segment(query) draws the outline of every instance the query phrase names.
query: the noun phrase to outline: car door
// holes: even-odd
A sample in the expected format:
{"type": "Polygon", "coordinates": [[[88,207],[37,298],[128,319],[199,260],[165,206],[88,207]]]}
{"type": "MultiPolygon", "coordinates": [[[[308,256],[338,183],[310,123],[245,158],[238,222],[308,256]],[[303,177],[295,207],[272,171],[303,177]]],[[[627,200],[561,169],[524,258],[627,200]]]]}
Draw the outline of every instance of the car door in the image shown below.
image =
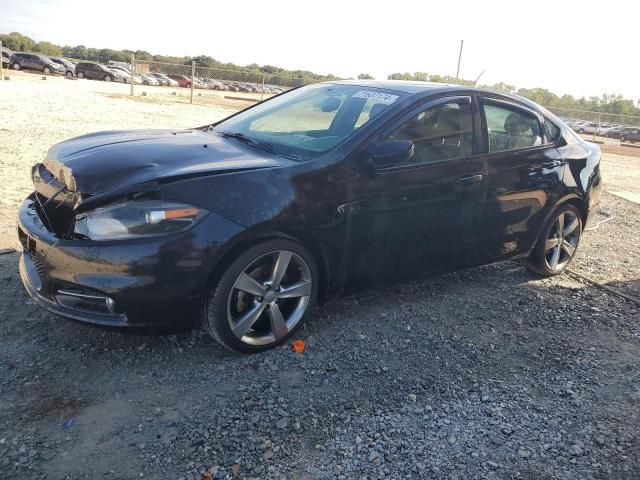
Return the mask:
{"type": "Polygon", "coordinates": [[[470,95],[440,98],[415,107],[383,129],[354,159],[358,165],[366,164],[367,157],[378,142],[388,140],[411,140],[414,144],[414,154],[409,160],[386,168],[359,168],[349,187],[349,204],[344,206],[348,211],[348,283],[359,283],[387,278],[400,277],[422,271],[444,269],[465,265],[473,248],[476,223],[484,202],[485,170],[484,161],[478,156],[474,128],[480,121],[470,95]]]}
{"type": "Polygon", "coordinates": [[[545,119],[538,113],[521,104],[499,97],[481,96],[482,127],[481,134],[488,175],[486,202],[479,228],[475,256],[480,264],[525,253],[533,246],[539,230],[560,195],[564,162],[544,128],[545,119]]]}
{"type": "Polygon", "coordinates": [[[42,70],[43,68],[43,63],[41,59],[38,56],[34,55],[29,55],[29,68],[31,68],[37,70],[42,70]]]}

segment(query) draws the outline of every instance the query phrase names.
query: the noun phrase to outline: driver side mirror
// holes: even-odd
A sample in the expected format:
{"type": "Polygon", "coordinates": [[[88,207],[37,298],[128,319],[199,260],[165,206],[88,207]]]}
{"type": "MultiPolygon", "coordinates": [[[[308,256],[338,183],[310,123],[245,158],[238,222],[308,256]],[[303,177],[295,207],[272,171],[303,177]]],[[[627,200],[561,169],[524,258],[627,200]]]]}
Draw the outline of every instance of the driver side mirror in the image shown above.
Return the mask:
{"type": "Polygon", "coordinates": [[[369,163],[375,169],[392,167],[393,166],[409,160],[414,156],[415,146],[413,142],[408,140],[386,140],[376,144],[371,151],[369,163]]]}

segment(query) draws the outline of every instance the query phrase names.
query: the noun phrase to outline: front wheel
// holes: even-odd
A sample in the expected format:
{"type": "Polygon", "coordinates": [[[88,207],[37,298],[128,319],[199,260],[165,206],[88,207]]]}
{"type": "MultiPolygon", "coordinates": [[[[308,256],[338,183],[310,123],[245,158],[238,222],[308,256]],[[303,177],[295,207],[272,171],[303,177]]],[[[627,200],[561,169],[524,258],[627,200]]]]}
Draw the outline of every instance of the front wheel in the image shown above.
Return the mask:
{"type": "Polygon", "coordinates": [[[274,347],[286,341],[301,325],[305,314],[313,305],[317,296],[318,274],[316,263],[308,250],[298,243],[288,240],[269,240],[250,248],[229,265],[204,298],[201,317],[204,329],[217,341],[228,349],[251,353],[263,351],[274,347]]]}
{"type": "Polygon", "coordinates": [[[578,247],[582,230],[582,221],[580,212],[576,207],[570,204],[565,204],[557,209],[543,230],[534,249],[527,260],[527,265],[529,269],[543,276],[553,276],[563,273],[575,254],[578,247]]]}
{"type": "Polygon", "coordinates": [[[85,77],[85,76],[83,72],[79,72],[78,71],[77,76],[80,79],[84,79],[85,77]]]}
{"type": "Polygon", "coordinates": [[[13,69],[16,70],[20,70],[21,67],[19,63],[14,63],[12,66],[13,69]]]}
{"type": "Polygon", "coordinates": [[[620,136],[619,140],[624,143],[624,141],[625,143],[627,139],[626,138],[623,134],[622,136],[620,136]]]}
{"type": "Polygon", "coordinates": [[[45,74],[49,74],[51,73],[51,69],[48,67],[44,67],[43,69],[43,73],[45,74]]]}
{"type": "Polygon", "coordinates": [[[104,81],[106,82],[110,82],[112,81],[112,77],[109,75],[105,75],[104,77],[104,81]]]}

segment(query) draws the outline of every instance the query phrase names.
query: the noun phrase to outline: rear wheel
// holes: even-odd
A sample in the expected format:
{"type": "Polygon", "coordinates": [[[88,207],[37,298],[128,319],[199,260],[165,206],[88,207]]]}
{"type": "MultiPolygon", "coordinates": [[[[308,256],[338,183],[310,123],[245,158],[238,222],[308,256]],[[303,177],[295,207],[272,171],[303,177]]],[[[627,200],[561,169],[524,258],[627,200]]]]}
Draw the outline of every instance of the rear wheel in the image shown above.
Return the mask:
{"type": "Polygon", "coordinates": [[[627,136],[621,135],[619,139],[622,142],[626,142],[627,138],[625,137],[627,136]]]}
{"type": "Polygon", "coordinates": [[[71,76],[72,78],[73,74],[71,71],[67,71],[65,74],[65,76],[70,78],[71,76]]]}
{"type": "Polygon", "coordinates": [[[15,70],[20,70],[21,67],[19,63],[15,62],[17,63],[13,63],[12,68],[15,70]]]}
{"type": "Polygon", "coordinates": [[[576,207],[570,204],[565,204],[557,209],[543,230],[534,249],[527,260],[527,265],[529,269],[543,276],[553,276],[563,273],[573,257],[578,247],[582,230],[582,221],[580,212],[576,207]]]}
{"type": "Polygon", "coordinates": [[[79,72],[78,71],[77,76],[80,79],[84,79],[85,77],[85,76],[83,72],[79,72]]]}
{"type": "Polygon", "coordinates": [[[43,73],[45,74],[49,74],[51,73],[51,69],[49,67],[45,66],[43,69],[43,73]]]}
{"type": "Polygon", "coordinates": [[[205,329],[211,336],[226,348],[250,353],[267,350],[286,341],[301,325],[305,314],[313,305],[317,296],[318,274],[316,264],[311,254],[301,244],[288,240],[270,240],[252,247],[230,264],[203,300],[202,322],[205,329]]]}
{"type": "Polygon", "coordinates": [[[103,79],[104,79],[105,82],[110,82],[112,81],[112,77],[109,75],[105,75],[103,79]]]}

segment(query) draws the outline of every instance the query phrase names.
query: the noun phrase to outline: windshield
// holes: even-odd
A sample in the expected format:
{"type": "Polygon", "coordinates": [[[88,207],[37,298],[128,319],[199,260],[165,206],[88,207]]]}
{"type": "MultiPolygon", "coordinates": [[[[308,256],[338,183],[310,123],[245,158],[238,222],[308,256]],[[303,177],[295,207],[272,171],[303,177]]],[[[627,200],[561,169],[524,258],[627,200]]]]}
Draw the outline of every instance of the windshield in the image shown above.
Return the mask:
{"type": "Polygon", "coordinates": [[[374,117],[380,114],[406,94],[363,86],[345,85],[319,84],[299,88],[257,106],[220,123],[214,127],[214,131],[223,134],[232,134],[253,140],[269,147],[277,154],[295,159],[306,160],[318,157],[341,143],[374,117]]]}

